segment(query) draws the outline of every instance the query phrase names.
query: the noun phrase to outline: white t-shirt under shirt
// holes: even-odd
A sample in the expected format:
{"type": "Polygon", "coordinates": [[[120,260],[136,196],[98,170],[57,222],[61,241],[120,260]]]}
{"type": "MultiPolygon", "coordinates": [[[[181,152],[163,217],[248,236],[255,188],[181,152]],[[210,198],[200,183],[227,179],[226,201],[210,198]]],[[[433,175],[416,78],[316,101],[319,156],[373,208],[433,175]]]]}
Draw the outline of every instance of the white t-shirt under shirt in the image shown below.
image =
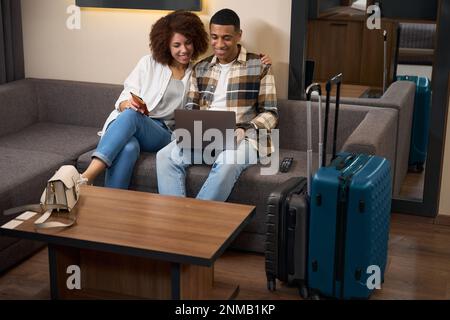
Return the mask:
{"type": "Polygon", "coordinates": [[[160,102],[155,109],[150,112],[149,117],[156,119],[164,120],[165,124],[172,130],[174,126],[174,110],[182,108],[182,103],[184,91],[184,83],[180,80],[178,80],[171,78],[165,92],[160,102]]]}
{"type": "Polygon", "coordinates": [[[233,61],[227,64],[220,64],[221,70],[219,78],[212,103],[211,104],[210,110],[217,111],[227,111],[226,102],[226,98],[228,83],[228,75],[232,65],[235,62],[233,61]]]}

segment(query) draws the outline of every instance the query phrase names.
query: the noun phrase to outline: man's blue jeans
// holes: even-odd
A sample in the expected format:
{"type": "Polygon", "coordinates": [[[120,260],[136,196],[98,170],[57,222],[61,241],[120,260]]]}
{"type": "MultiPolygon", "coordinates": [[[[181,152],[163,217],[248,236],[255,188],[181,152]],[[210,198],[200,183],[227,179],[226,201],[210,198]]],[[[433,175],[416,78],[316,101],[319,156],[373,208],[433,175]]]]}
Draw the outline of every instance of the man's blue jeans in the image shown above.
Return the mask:
{"type": "MultiPolygon", "coordinates": [[[[220,153],[213,163],[209,176],[203,185],[197,196],[198,199],[220,201],[226,201],[241,173],[249,166],[257,163],[257,151],[247,140],[243,140],[236,150],[226,150],[220,153]]],[[[157,172],[159,193],[169,195],[186,196],[186,189],[185,185],[186,177],[186,168],[191,165],[192,157],[182,153],[184,151],[177,146],[176,140],[171,143],[157,153],[157,172]]]]}
{"type": "Polygon", "coordinates": [[[105,163],[107,167],[105,179],[105,187],[125,189],[129,188],[134,167],[141,151],[146,152],[156,152],[171,142],[171,133],[162,121],[152,119],[128,108],[120,114],[108,127],[92,156],[101,160],[105,163]]]}

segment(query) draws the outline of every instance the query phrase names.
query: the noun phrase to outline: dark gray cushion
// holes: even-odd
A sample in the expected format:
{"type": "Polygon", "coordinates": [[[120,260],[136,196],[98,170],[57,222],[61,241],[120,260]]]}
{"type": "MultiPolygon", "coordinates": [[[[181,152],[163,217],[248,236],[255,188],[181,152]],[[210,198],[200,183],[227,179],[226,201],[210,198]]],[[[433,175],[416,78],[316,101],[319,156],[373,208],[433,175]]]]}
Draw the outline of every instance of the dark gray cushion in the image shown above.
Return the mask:
{"type": "Polygon", "coordinates": [[[434,49],[435,45],[436,28],[436,24],[418,23],[399,23],[400,33],[399,48],[421,48],[434,49]]]}
{"type": "Polygon", "coordinates": [[[15,149],[46,152],[63,156],[71,161],[75,161],[79,155],[93,148],[98,144],[99,138],[97,135],[97,128],[76,126],[50,123],[38,123],[16,133],[5,136],[0,138],[0,147],[15,149]]]}
{"type": "Polygon", "coordinates": [[[36,104],[35,91],[34,85],[30,82],[25,80],[22,80],[0,85],[0,98],[1,102],[0,113],[0,136],[19,131],[20,130],[36,122],[38,118],[38,109],[36,104]]]}
{"type": "Polygon", "coordinates": [[[50,122],[101,128],[109,113],[114,109],[114,105],[124,86],[117,85],[58,80],[30,79],[36,85],[40,118],[40,122],[50,122]]]}

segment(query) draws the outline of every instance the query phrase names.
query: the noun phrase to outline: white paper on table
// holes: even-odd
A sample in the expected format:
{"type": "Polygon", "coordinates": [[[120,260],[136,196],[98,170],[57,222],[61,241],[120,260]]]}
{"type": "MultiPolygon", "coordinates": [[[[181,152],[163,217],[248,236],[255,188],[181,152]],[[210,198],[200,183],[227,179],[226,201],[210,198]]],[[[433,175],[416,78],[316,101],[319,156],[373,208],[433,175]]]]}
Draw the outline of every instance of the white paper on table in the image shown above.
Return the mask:
{"type": "Polygon", "coordinates": [[[24,221],[28,220],[37,214],[36,212],[28,211],[25,212],[19,216],[14,219],[20,220],[23,220],[24,221]]]}
{"type": "Polygon", "coordinates": [[[12,220],[2,226],[1,228],[8,229],[14,229],[18,226],[23,223],[23,221],[17,220],[12,220]]]}

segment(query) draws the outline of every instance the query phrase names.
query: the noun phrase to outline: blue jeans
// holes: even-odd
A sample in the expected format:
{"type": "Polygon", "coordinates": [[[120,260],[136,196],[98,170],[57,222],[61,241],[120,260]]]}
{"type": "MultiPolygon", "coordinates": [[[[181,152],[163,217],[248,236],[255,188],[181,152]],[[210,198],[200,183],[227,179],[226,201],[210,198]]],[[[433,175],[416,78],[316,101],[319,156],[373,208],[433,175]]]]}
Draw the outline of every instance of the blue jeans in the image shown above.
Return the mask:
{"type": "Polygon", "coordinates": [[[92,156],[101,160],[105,163],[107,167],[105,179],[105,187],[125,189],[129,188],[134,167],[141,151],[146,152],[156,152],[171,142],[171,133],[162,121],[152,119],[141,114],[131,109],[127,109],[118,116],[108,127],[92,156]]]}
{"type": "MultiPolygon", "coordinates": [[[[241,142],[236,150],[225,150],[218,155],[213,164],[208,177],[197,196],[198,199],[220,201],[226,201],[241,173],[249,166],[257,163],[257,152],[254,147],[250,145],[248,141],[245,140],[241,142]]],[[[186,196],[186,189],[185,185],[186,175],[186,170],[191,164],[192,156],[185,156],[182,151],[177,145],[175,140],[157,153],[157,167],[158,189],[160,194],[182,196],[186,196]]]]}

